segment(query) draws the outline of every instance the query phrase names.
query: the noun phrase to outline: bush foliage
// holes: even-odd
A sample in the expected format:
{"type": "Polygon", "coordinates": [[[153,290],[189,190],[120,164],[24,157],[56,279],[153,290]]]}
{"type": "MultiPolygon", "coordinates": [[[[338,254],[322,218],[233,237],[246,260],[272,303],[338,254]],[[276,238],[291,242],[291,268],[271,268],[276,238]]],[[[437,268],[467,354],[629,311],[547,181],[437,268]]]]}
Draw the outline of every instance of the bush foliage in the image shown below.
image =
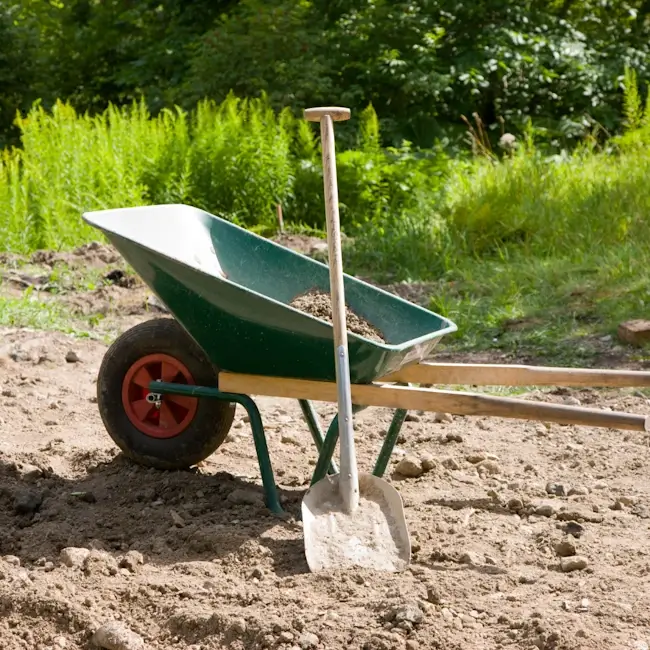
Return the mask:
{"type": "Polygon", "coordinates": [[[576,142],[597,123],[609,132],[618,131],[624,118],[619,97],[625,64],[636,69],[642,82],[650,81],[650,6],[646,0],[413,0],[196,0],[190,3],[179,0],[103,0],[64,0],[53,2],[6,0],[0,7],[0,131],[6,139],[19,134],[10,130],[16,107],[26,112],[38,98],[50,109],[57,99],[71,102],[79,111],[103,112],[111,102],[118,107],[142,99],[153,113],[178,105],[189,111],[205,97],[221,103],[232,90],[241,97],[258,97],[265,93],[276,111],[288,106],[297,112],[309,105],[346,104],[357,113],[372,102],[381,118],[384,144],[399,146],[404,138],[421,147],[430,147],[437,138],[455,140],[463,128],[461,117],[476,113],[491,132],[498,133],[501,122],[518,134],[532,117],[539,136],[557,145],[576,142]]]}

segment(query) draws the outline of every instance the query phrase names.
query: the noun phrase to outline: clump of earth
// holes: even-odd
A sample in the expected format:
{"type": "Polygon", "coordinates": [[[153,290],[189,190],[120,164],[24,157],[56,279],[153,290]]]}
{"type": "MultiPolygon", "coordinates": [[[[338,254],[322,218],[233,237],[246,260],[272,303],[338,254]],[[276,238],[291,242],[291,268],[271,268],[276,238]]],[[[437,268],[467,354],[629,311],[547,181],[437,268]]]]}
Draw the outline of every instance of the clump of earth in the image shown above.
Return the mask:
{"type": "MultiPolygon", "coordinates": [[[[291,306],[310,315],[332,323],[333,321],[331,298],[328,293],[318,290],[311,290],[294,298],[290,303],[291,306]]],[[[348,332],[353,333],[379,343],[385,343],[386,339],[380,330],[355,312],[346,304],[346,321],[348,332]]]]}

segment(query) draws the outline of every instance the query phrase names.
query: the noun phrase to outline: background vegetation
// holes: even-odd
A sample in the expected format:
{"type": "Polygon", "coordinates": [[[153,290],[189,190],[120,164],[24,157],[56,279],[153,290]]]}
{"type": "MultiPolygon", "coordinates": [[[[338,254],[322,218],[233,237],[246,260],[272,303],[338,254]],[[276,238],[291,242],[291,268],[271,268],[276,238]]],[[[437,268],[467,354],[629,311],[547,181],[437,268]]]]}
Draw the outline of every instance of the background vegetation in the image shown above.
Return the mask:
{"type": "Polygon", "coordinates": [[[152,203],[191,203],[267,235],[275,233],[278,202],[291,229],[317,233],[323,230],[322,174],[317,130],[300,118],[304,106],[335,103],[351,106],[354,119],[337,127],[338,167],[343,228],[353,241],[346,251],[346,269],[381,282],[425,282],[433,308],[457,320],[464,345],[517,349],[528,345],[550,357],[590,356],[597,347],[583,342],[607,340],[621,320],[645,315],[649,304],[650,114],[646,83],[650,78],[650,0],[414,0],[410,2],[326,0],[219,0],[131,2],[124,0],[9,0],[0,7],[0,144],[5,146],[0,165],[0,250],[26,254],[40,248],[70,248],[99,236],[79,220],[84,210],[152,203]]]}
{"type": "Polygon", "coordinates": [[[50,109],[57,99],[70,100],[79,111],[103,111],[109,102],[119,105],[143,98],[152,112],[178,105],[188,110],[206,96],[220,103],[232,91],[243,97],[255,97],[265,91],[274,109],[302,110],[306,105],[336,102],[350,106],[356,114],[371,102],[380,117],[384,144],[399,146],[404,138],[421,147],[430,147],[437,138],[456,143],[463,129],[461,117],[477,114],[488,129],[497,129],[501,120],[516,134],[533,117],[535,129],[550,142],[560,144],[581,138],[597,124],[610,132],[618,128],[622,116],[620,97],[625,65],[635,69],[643,81],[650,75],[650,3],[646,0],[364,0],[140,0],[5,0],[0,7],[0,129],[6,139],[19,135],[10,129],[17,107],[25,111],[39,98],[50,109]]]}

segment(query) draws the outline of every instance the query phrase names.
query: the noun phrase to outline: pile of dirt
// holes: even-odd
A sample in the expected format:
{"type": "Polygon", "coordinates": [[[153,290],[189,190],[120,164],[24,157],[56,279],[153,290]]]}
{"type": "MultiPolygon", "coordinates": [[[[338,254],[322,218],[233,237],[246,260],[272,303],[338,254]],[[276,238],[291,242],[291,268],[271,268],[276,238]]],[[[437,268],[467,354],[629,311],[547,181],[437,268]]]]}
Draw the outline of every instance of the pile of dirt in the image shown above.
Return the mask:
{"type": "Polygon", "coordinates": [[[58,263],[64,263],[68,265],[72,268],[82,266],[87,268],[92,267],[98,267],[111,264],[123,264],[124,260],[120,254],[113,246],[95,241],[83,245],[69,252],[64,252],[48,250],[38,250],[33,253],[30,258],[31,263],[52,267],[58,263]]]}
{"type": "MultiPolygon", "coordinates": [[[[294,298],[289,305],[310,315],[332,323],[333,319],[332,315],[331,298],[329,294],[318,290],[312,290],[294,298]]],[[[346,304],[346,319],[348,332],[353,333],[379,343],[385,343],[386,339],[378,329],[353,311],[346,304]]]]}

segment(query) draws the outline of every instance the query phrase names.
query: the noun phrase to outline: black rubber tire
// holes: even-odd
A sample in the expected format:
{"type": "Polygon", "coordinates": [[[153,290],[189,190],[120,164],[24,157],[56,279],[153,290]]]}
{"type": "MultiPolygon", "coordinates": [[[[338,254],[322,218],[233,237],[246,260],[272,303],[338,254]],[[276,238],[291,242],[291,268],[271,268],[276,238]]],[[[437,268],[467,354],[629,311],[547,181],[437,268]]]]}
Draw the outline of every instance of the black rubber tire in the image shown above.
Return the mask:
{"type": "Polygon", "coordinates": [[[147,321],[134,326],[116,339],[105,354],[99,370],[97,385],[97,397],[100,416],[110,437],[128,458],[141,465],[166,470],[186,469],[210,456],[224,441],[232,425],[236,408],[235,404],[208,398],[200,398],[195,416],[186,429],[173,438],[160,439],[149,436],[138,430],[129,419],[122,404],[122,383],[130,367],[141,358],[150,354],[167,354],[175,358],[187,367],[197,385],[217,386],[217,371],[201,349],[176,320],[164,317],[147,321]]]}

